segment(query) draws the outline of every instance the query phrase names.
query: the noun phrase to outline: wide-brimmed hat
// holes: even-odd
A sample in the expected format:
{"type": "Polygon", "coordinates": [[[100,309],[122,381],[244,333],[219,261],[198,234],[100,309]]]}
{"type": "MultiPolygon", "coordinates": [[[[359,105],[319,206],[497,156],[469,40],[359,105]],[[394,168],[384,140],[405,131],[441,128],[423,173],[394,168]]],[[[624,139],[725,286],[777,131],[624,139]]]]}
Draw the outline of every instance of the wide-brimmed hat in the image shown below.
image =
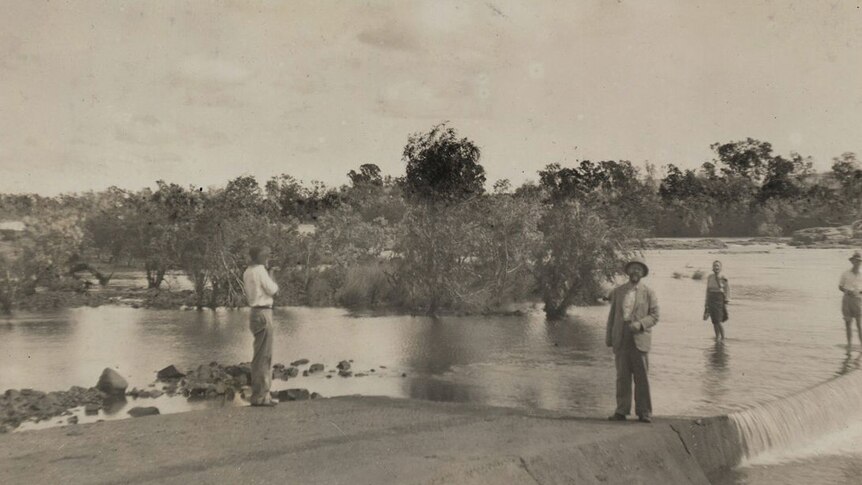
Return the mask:
{"type": "Polygon", "coordinates": [[[848,259],[851,261],[858,260],[862,261],[862,253],[859,252],[861,251],[855,251],[851,257],[848,259]]]}
{"type": "MultiPolygon", "coordinates": [[[[634,257],[627,262],[624,269],[627,274],[630,266],[634,264],[638,264],[642,266],[644,270],[643,276],[646,277],[649,272],[649,268],[642,257],[634,257]]],[[[859,256],[862,258],[862,255],[859,256]]]]}

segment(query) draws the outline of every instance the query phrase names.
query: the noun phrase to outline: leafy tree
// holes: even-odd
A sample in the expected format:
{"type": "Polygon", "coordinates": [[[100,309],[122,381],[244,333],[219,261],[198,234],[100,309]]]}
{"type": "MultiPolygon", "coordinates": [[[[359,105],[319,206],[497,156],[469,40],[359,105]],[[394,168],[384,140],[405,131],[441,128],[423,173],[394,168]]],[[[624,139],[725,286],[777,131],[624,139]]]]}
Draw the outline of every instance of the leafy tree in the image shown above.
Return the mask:
{"type": "Polygon", "coordinates": [[[459,139],[455,130],[443,124],[433,127],[428,133],[417,133],[410,136],[403,152],[403,159],[406,163],[406,174],[403,182],[406,195],[415,200],[433,203],[446,202],[458,202],[483,193],[485,180],[484,168],[479,164],[480,150],[474,143],[466,138],[459,139]]]}
{"type": "Polygon", "coordinates": [[[745,177],[757,183],[761,182],[767,171],[768,163],[773,157],[771,143],[748,138],[746,140],[726,143],[714,143],[709,147],[715,151],[717,158],[717,162],[725,166],[721,169],[725,174],[745,177]]]}
{"type": "Polygon", "coordinates": [[[349,171],[348,176],[353,187],[366,185],[383,186],[383,180],[380,169],[376,164],[364,164],[359,167],[359,172],[352,170],[349,171]]]}
{"type": "Polygon", "coordinates": [[[619,196],[618,189],[626,186],[630,179],[625,168],[615,164],[600,166],[583,162],[577,169],[563,168],[553,163],[539,174],[546,198],[544,211],[537,225],[542,237],[535,251],[535,275],[547,317],[553,319],[561,317],[572,304],[593,301],[599,295],[602,282],[612,281],[630,255],[631,240],[640,233],[633,225],[618,223],[626,219],[608,208],[608,202],[619,196]],[[610,217],[618,218],[612,223],[610,217]]]}
{"type": "Polygon", "coordinates": [[[625,260],[631,253],[630,246],[631,235],[625,226],[613,227],[586,203],[573,199],[557,201],[548,207],[538,226],[543,237],[535,255],[535,273],[546,316],[550,319],[561,318],[572,304],[593,302],[601,292],[601,283],[612,281],[622,268],[625,260]]]}

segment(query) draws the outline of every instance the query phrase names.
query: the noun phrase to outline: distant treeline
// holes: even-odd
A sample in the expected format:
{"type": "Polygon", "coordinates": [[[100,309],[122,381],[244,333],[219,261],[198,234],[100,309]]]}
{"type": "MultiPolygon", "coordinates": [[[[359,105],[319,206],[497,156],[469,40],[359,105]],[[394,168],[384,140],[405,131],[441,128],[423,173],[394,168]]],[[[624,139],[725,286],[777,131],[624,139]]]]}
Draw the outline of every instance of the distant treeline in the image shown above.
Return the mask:
{"type": "Polygon", "coordinates": [[[0,251],[0,301],[7,310],[38,287],[63,288],[76,267],[131,265],[145,270],[150,288],[159,289],[168,271],[183,271],[194,284],[198,306],[243,305],[241,278],[250,245],[265,244],[273,249],[273,264],[281,267],[279,304],[393,308],[433,314],[449,311],[495,311],[512,302],[541,299],[549,316],[560,317],[571,304],[593,301],[644,236],[779,236],[807,226],[847,223],[862,216],[862,167],[851,152],[835,159],[830,173],[813,173],[810,160],[799,155],[777,156],[769,143],[751,139],[712,146],[716,158],[695,170],[682,170],[670,164],[661,179],[652,165],[641,171],[627,161],[584,161],[571,168],[553,164],[538,172],[538,180],[513,188],[507,180],[498,181],[488,193],[479,147],[444,124],[410,136],[401,157],[407,168],[401,177],[384,176],[375,164],[364,164],[348,173],[349,184],[335,188],[315,182],[310,187],[285,174],[261,184],[251,176],[238,177],[222,187],[196,188],[158,181],[155,190],[130,191],[117,189],[53,197],[0,195],[0,220],[23,220],[27,228],[0,251]]]}

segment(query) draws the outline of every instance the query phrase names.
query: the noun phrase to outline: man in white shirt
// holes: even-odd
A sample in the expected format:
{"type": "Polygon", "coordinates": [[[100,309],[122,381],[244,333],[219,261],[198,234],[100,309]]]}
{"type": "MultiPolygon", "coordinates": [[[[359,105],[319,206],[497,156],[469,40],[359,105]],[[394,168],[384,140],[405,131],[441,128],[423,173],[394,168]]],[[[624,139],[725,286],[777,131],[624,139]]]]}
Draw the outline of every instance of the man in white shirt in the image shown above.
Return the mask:
{"type": "Polygon", "coordinates": [[[852,344],[852,320],[856,320],[857,333],[860,339],[860,344],[862,344],[862,328],[860,322],[862,319],[862,272],[860,272],[860,263],[862,263],[862,253],[856,251],[851,257],[852,269],[846,271],[842,274],[839,285],[839,288],[844,294],[842,301],[842,311],[845,322],[847,343],[847,350],[850,351],[852,344]]]}
{"type": "Polygon", "coordinates": [[[251,310],[249,326],[254,337],[253,358],[251,367],[252,387],[251,406],[272,406],[276,404],[270,396],[273,336],[272,317],[273,296],[278,292],[278,286],[266,268],[270,252],[267,247],[252,247],[249,251],[252,263],[245,271],[243,275],[244,291],[251,310]]]}
{"type": "Polygon", "coordinates": [[[614,414],[608,418],[613,421],[625,421],[627,416],[631,412],[632,398],[632,381],[634,381],[634,391],[635,411],[640,422],[650,423],[652,414],[651,397],[648,376],[648,353],[651,348],[651,329],[658,323],[659,313],[658,303],[655,293],[640,280],[649,274],[649,269],[644,260],[640,258],[635,258],[626,264],[625,271],[629,278],[628,282],[616,288],[610,295],[611,306],[606,327],[606,345],[614,349],[616,373],[616,396],[617,406],[614,414]]]}

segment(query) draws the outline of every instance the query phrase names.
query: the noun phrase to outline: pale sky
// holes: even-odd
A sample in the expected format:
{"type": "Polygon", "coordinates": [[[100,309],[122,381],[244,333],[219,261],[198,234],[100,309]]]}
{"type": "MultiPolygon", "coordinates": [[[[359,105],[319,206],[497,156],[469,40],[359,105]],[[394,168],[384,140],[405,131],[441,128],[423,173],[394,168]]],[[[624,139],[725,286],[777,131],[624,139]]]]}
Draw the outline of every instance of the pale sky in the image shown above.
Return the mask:
{"type": "Polygon", "coordinates": [[[245,173],[261,180],[283,173],[336,186],[347,182],[346,173],[364,163],[377,163],[386,174],[403,175],[401,152],[410,133],[427,130],[444,119],[480,146],[489,183],[504,177],[518,185],[549,163],[573,164],[583,159],[624,159],[692,168],[711,158],[709,144],[753,137],[772,142],[778,153],[798,152],[815,158],[815,169],[828,170],[832,158],[846,151],[862,152],[862,1],[520,1],[423,2],[331,1],[76,1],[0,0],[0,192],[58,193],[118,186],[135,190],[160,180],[205,186],[218,185],[245,173]]]}

